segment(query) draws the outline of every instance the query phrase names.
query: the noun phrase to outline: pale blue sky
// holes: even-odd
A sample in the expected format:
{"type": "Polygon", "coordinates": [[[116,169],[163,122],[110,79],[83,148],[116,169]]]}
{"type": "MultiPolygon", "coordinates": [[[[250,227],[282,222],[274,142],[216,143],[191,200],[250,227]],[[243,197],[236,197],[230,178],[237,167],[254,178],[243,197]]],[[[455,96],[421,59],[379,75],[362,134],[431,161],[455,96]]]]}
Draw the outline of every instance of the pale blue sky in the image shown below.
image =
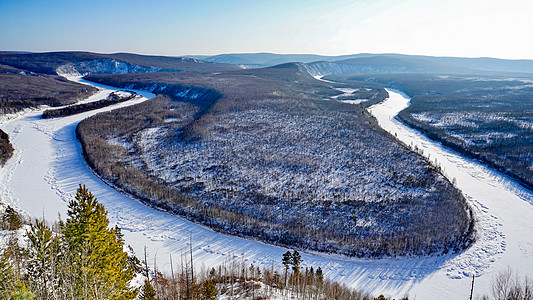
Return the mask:
{"type": "Polygon", "coordinates": [[[217,0],[178,1],[160,0],[91,0],[87,1],[37,0],[0,0],[0,50],[43,51],[80,50],[99,52],[127,52],[168,55],[233,53],[240,52],[311,53],[330,55],[361,53],[395,53],[477,57],[524,58],[533,59],[533,43],[530,38],[533,25],[533,1],[529,0],[354,0],[350,1],[342,0],[273,0],[269,1],[217,0]]]}

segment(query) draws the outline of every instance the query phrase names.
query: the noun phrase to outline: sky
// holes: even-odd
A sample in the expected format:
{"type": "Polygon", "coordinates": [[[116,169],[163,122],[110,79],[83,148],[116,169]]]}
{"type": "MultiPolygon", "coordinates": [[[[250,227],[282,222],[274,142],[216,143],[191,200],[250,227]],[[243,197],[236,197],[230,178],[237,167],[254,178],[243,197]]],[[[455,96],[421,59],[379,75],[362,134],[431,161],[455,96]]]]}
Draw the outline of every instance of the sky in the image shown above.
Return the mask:
{"type": "Polygon", "coordinates": [[[0,0],[0,51],[32,51],[36,52],[80,50],[103,53],[126,52],[174,56],[187,55],[210,55],[224,53],[271,52],[278,53],[310,53],[326,55],[336,55],[362,53],[395,53],[439,56],[488,57],[515,59],[533,59],[533,40],[530,35],[533,28],[533,0],[321,0],[197,0],[193,1],[169,0],[93,0],[85,1],[67,0],[0,0]]]}

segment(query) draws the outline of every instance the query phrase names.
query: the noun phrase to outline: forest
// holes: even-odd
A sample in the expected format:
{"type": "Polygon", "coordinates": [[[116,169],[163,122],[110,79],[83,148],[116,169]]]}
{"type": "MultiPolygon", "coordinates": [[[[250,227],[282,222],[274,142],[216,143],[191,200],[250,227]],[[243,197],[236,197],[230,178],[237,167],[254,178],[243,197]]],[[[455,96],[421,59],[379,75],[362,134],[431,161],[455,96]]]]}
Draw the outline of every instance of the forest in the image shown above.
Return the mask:
{"type": "Polygon", "coordinates": [[[107,98],[87,103],[77,104],[72,105],[61,108],[53,109],[48,109],[43,112],[42,117],[43,119],[52,118],[63,117],[72,115],[105,107],[122,102],[130,100],[136,97],[136,93],[124,92],[112,92],[107,98]]]}
{"type": "MultiPolygon", "coordinates": [[[[0,117],[4,115],[16,113],[28,108],[35,108],[42,105],[57,106],[71,104],[88,97],[98,90],[94,87],[71,82],[60,76],[53,76],[41,75],[8,66],[0,65],[0,117]]],[[[12,155],[14,150],[12,144],[10,143],[8,134],[0,129],[0,166],[1,168],[12,155]]]]}
{"type": "Polygon", "coordinates": [[[88,76],[89,80],[124,88],[147,89],[161,96],[141,104],[94,116],[80,123],[77,130],[87,162],[104,180],[150,205],[162,208],[222,232],[258,239],[275,244],[362,257],[441,254],[458,251],[468,246],[474,238],[473,215],[461,193],[441,174],[438,166],[434,166],[383,131],[361,106],[343,103],[332,98],[342,93],[335,88],[343,87],[315,80],[297,64],[288,64],[265,69],[210,73],[166,73],[88,76]]]}
{"type": "Polygon", "coordinates": [[[483,76],[431,75],[419,75],[405,74],[403,75],[383,75],[361,76],[342,75],[327,77],[331,80],[349,82],[370,81],[401,90],[412,97],[410,106],[399,114],[398,118],[410,126],[422,132],[431,138],[469,157],[476,159],[497,170],[514,178],[528,188],[533,190],[533,78],[516,78],[483,76]]]}
{"type": "Polygon", "coordinates": [[[15,74],[0,74],[0,82],[3,82],[0,86],[0,115],[15,113],[26,108],[34,108],[41,105],[60,106],[74,103],[78,101],[86,98],[95,93],[97,89],[91,86],[75,83],[59,76],[38,76],[15,74]]]}

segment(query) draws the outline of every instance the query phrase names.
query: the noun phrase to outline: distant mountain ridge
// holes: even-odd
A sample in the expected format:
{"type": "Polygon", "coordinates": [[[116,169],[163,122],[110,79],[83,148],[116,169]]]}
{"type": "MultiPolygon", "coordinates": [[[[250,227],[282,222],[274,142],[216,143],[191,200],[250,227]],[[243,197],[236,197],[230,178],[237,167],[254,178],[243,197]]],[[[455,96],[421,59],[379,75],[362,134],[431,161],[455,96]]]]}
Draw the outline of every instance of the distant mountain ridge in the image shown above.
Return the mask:
{"type": "Polygon", "coordinates": [[[266,53],[246,53],[222,54],[211,56],[197,56],[193,55],[184,57],[193,58],[209,62],[226,63],[247,66],[256,66],[265,67],[277,65],[279,64],[295,62],[308,63],[320,61],[332,61],[341,60],[359,57],[366,57],[370,54],[360,54],[337,56],[326,56],[314,54],[284,54],[266,53]]]}
{"type": "Polygon", "coordinates": [[[36,73],[52,75],[60,74],[73,75],[114,74],[139,73],[170,72],[213,72],[239,70],[250,68],[261,68],[290,63],[299,63],[311,76],[318,76],[344,74],[401,74],[405,73],[430,74],[475,75],[529,77],[533,77],[533,60],[511,60],[491,58],[473,58],[439,57],[416,55],[390,54],[370,54],[366,53],[337,56],[327,56],[311,54],[238,53],[209,56],[199,56],[177,57],[143,55],[128,53],[103,54],[87,52],[62,52],[34,53],[0,52],[0,65],[4,73],[14,73],[27,74],[36,73]]]}
{"type": "Polygon", "coordinates": [[[434,57],[430,56],[394,54],[359,54],[336,56],[326,56],[310,54],[285,54],[263,53],[244,53],[240,54],[223,54],[212,56],[188,56],[210,62],[234,64],[247,68],[266,67],[284,63],[295,62],[304,63],[309,72],[315,76],[338,74],[373,74],[406,73],[449,74],[496,75],[500,73],[529,76],[533,75],[533,60],[512,60],[489,58],[434,57]]]}
{"type": "Polygon", "coordinates": [[[158,72],[170,71],[174,72],[185,71],[217,71],[236,70],[241,68],[235,65],[201,61],[193,58],[142,55],[127,53],[103,54],[87,52],[59,52],[37,53],[24,53],[0,52],[0,64],[5,65],[19,69],[44,74],[55,75],[59,72],[83,75],[92,74],[112,74],[135,73],[158,72]]]}

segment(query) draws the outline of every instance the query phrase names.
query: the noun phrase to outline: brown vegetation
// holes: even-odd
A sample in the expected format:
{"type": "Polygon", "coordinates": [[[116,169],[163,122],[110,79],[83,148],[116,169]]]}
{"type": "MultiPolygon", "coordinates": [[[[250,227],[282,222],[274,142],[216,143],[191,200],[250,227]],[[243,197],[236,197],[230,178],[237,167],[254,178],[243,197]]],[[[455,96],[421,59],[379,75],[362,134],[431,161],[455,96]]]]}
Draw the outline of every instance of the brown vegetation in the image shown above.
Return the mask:
{"type": "MultiPolygon", "coordinates": [[[[190,266],[194,263],[185,256],[181,259],[182,265],[175,268],[176,272],[169,274],[163,274],[154,269],[150,281],[145,281],[145,286],[141,291],[153,289],[154,299],[210,299],[221,298],[258,300],[263,299],[313,299],[320,300],[324,299],[355,300],[390,299],[382,296],[375,298],[368,293],[362,292],[325,278],[320,267],[316,270],[307,267],[286,272],[273,268],[262,268],[246,264],[236,256],[231,255],[228,261],[221,265],[214,267],[208,267],[204,272],[194,273],[190,266]]],[[[401,300],[408,300],[407,296],[401,300]]]]}

